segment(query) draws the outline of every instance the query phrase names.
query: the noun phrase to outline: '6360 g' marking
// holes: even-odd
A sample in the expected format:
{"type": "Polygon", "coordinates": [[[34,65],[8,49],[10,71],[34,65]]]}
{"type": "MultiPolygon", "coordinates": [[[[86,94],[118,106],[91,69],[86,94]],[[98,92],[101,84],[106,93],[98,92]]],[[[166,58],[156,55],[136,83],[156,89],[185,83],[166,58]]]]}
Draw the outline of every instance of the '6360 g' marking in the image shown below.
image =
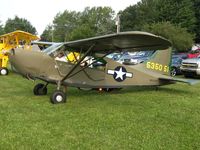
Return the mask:
{"type": "Polygon", "coordinates": [[[159,63],[151,62],[147,62],[146,64],[146,68],[159,71],[164,72],[169,72],[169,66],[160,64],[159,63]]]}

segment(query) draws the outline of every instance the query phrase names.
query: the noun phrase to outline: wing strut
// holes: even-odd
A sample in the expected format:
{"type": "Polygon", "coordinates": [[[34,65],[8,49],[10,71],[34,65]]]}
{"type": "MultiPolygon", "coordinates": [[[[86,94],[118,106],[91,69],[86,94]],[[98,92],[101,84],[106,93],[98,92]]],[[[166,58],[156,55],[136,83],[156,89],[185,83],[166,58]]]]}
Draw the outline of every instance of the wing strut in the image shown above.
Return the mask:
{"type": "Polygon", "coordinates": [[[73,67],[65,77],[62,77],[64,78],[60,81],[62,82],[70,76],[73,72],[80,64],[84,59],[93,49],[96,44],[96,43],[92,45],[91,45],[82,58],[78,61],[76,65],[73,66],[73,67]]]}
{"type": "MultiPolygon", "coordinates": [[[[97,62],[111,53],[113,52],[111,51],[108,52],[100,58],[99,58],[95,61],[84,67],[78,71],[68,76],[67,78],[70,78],[82,71],[83,71],[90,66],[97,62]]],[[[122,49],[118,47],[113,45],[113,47],[114,47],[119,50],[120,50],[122,49]]],[[[74,54],[73,52],[73,54],[76,60],[76,63],[78,61],[74,54]]],[[[86,61],[90,59],[89,57],[86,61]]],[[[83,59],[86,57],[85,55],[83,59]]],[[[88,51],[88,53],[89,53],[89,52],[88,51]]],[[[81,59],[81,61],[82,61],[82,60],[81,59]]],[[[87,74],[87,76],[88,76],[88,75],[87,74]]],[[[66,78],[65,77],[65,79],[66,79],[66,78]]]]}
{"type": "Polygon", "coordinates": [[[74,76],[80,72],[85,70],[87,68],[100,60],[105,57],[112,52],[109,52],[107,53],[100,58],[96,59],[95,61],[84,67],[78,71],[68,76],[69,78],[74,76]]]}

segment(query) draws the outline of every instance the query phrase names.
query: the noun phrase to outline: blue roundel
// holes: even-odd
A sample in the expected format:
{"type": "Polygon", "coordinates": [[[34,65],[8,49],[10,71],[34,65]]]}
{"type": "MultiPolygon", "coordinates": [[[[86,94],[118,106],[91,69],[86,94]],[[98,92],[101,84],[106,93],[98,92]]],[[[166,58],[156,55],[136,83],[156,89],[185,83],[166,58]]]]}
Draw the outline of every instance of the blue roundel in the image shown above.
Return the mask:
{"type": "Polygon", "coordinates": [[[121,82],[125,80],[126,79],[126,75],[127,71],[126,68],[122,66],[119,66],[115,68],[114,71],[113,77],[116,81],[121,82]]]}

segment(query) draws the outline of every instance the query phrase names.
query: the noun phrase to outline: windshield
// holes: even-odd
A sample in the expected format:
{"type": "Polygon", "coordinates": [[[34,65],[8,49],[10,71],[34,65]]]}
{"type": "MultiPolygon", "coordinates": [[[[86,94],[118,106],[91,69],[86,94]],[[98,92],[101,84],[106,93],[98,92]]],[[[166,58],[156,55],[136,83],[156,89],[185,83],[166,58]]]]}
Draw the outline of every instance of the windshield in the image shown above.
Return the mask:
{"type": "Polygon", "coordinates": [[[135,52],[134,56],[147,57],[153,54],[154,51],[137,51],[139,52],[135,52]]]}
{"type": "Polygon", "coordinates": [[[47,48],[46,49],[45,48],[43,52],[48,54],[49,55],[61,48],[63,45],[62,43],[55,43],[53,44],[47,48]]]}

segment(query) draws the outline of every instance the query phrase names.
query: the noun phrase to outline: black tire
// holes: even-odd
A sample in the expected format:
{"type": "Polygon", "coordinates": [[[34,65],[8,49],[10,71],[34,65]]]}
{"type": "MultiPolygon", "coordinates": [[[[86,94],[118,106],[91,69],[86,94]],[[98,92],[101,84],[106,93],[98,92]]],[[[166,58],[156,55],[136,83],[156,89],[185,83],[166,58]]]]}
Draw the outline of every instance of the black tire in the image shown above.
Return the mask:
{"type": "Polygon", "coordinates": [[[65,103],[66,103],[67,99],[67,98],[66,94],[62,91],[61,90],[58,90],[54,91],[50,98],[50,102],[54,104],[65,103]]]}
{"type": "Polygon", "coordinates": [[[171,68],[171,72],[170,72],[172,77],[176,76],[177,74],[177,69],[174,67],[171,68]]]}
{"type": "Polygon", "coordinates": [[[47,93],[47,87],[43,84],[40,83],[36,85],[35,86],[33,90],[34,95],[41,96],[42,95],[46,95],[47,93]]]}
{"type": "Polygon", "coordinates": [[[9,72],[7,68],[1,68],[0,70],[0,74],[4,76],[7,75],[8,75],[9,72]]]}

